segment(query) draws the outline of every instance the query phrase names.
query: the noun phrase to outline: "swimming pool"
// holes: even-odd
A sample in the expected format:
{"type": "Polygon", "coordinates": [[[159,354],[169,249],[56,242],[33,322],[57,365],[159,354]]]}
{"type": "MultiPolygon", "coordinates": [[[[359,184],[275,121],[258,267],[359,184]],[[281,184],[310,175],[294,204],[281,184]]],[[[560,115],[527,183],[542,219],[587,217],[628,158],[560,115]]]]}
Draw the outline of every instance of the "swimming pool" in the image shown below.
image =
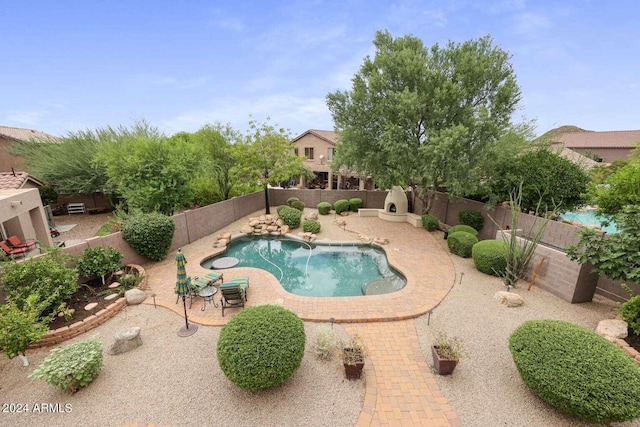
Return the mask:
{"type": "MultiPolygon", "coordinates": [[[[266,270],[275,276],[287,292],[302,296],[325,297],[354,296],[394,292],[403,288],[406,284],[406,279],[389,265],[384,251],[371,245],[357,244],[312,244],[302,241],[283,238],[247,236],[232,241],[228,246],[226,252],[219,257],[234,257],[240,260],[238,267],[252,267],[266,270]]],[[[217,256],[203,261],[200,265],[209,269],[217,256]]]]}
{"type": "Polygon", "coordinates": [[[615,222],[610,222],[608,226],[602,226],[602,221],[605,219],[600,216],[596,215],[596,210],[592,209],[588,209],[590,210],[567,212],[563,213],[560,215],[563,219],[571,221],[576,221],[586,225],[597,225],[601,227],[603,231],[612,234],[617,232],[617,228],[615,222]]]}

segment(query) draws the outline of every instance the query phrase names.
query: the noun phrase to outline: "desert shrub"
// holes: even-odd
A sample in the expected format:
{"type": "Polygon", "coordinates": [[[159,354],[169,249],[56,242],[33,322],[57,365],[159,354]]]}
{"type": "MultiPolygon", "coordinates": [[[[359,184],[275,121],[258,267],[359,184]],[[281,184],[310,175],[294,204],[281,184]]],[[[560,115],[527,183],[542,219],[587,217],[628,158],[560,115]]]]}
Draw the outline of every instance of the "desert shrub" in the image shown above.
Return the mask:
{"type": "Polygon", "coordinates": [[[590,330],[567,322],[555,320],[534,320],[525,322],[512,333],[509,340],[509,347],[516,366],[525,384],[541,398],[552,406],[569,415],[592,422],[605,423],[628,421],[640,416],[640,372],[634,360],[614,344],[590,330]]]}
{"type": "Polygon", "coordinates": [[[287,205],[281,205],[276,208],[277,215],[281,217],[281,211],[286,209],[291,207],[287,205]]]}
{"type": "Polygon", "coordinates": [[[295,197],[289,197],[286,202],[288,206],[292,207],[292,203],[296,201],[299,201],[299,198],[295,197]]]}
{"type": "Polygon", "coordinates": [[[319,221],[315,220],[305,220],[303,223],[303,231],[306,232],[314,233],[314,234],[319,232],[321,228],[321,225],[319,221]]]}
{"type": "Polygon", "coordinates": [[[477,211],[473,210],[461,210],[458,214],[458,220],[461,225],[466,225],[470,226],[479,232],[482,230],[484,223],[484,219],[481,213],[477,211]]]}
{"type": "Polygon", "coordinates": [[[464,258],[468,258],[471,257],[473,245],[477,243],[478,241],[477,237],[470,233],[463,231],[458,231],[451,234],[449,234],[447,242],[450,252],[464,258]]]}
{"type": "Polygon", "coordinates": [[[295,200],[297,201],[293,201],[290,206],[295,209],[300,210],[298,211],[303,212],[305,207],[305,203],[299,200],[295,200]]]}
{"type": "Polygon", "coordinates": [[[472,246],[472,256],[476,269],[481,272],[490,275],[502,277],[507,267],[507,256],[509,248],[509,244],[502,240],[482,240],[472,246]]]}
{"type": "Polygon", "coordinates": [[[246,308],[234,316],[221,330],[217,345],[217,356],[221,369],[227,378],[239,387],[256,391],[278,386],[292,376],[300,366],[304,353],[306,337],[303,322],[296,314],[279,306],[271,305],[264,305],[246,308]]]}
{"type": "Polygon", "coordinates": [[[114,272],[120,268],[120,263],[123,257],[123,253],[112,247],[105,249],[100,246],[85,249],[77,260],[77,267],[79,274],[88,277],[97,276],[102,278],[102,283],[105,284],[105,275],[114,272]]]}
{"type": "Polygon", "coordinates": [[[316,329],[315,333],[314,352],[317,357],[321,359],[330,359],[332,355],[335,348],[335,336],[334,331],[330,328],[325,326],[321,326],[316,329]]]}
{"type": "Polygon", "coordinates": [[[623,284],[623,288],[630,294],[630,299],[624,302],[621,306],[619,310],[621,316],[623,320],[627,322],[628,326],[636,335],[640,335],[640,295],[635,295],[629,287],[623,284]]]}
{"type": "Polygon", "coordinates": [[[292,229],[298,228],[300,225],[302,213],[300,210],[290,207],[286,206],[278,211],[278,214],[282,220],[284,224],[288,225],[292,229]]]}
{"type": "Polygon", "coordinates": [[[330,203],[328,202],[320,202],[317,206],[318,211],[320,215],[326,215],[330,213],[332,207],[330,203]]]}
{"type": "Polygon", "coordinates": [[[439,229],[439,220],[435,216],[428,214],[424,214],[426,215],[422,215],[422,224],[424,228],[428,231],[433,231],[439,229]]]}
{"type": "Polygon", "coordinates": [[[86,386],[96,378],[103,366],[103,343],[96,338],[91,338],[86,340],[74,343],[62,348],[53,349],[40,366],[32,374],[33,377],[43,379],[50,385],[71,393],[75,393],[81,388],[86,386]]]}
{"type": "Polygon", "coordinates": [[[456,232],[462,231],[465,232],[469,233],[475,236],[479,235],[478,234],[478,231],[472,227],[467,225],[455,225],[457,226],[453,226],[448,229],[448,234],[450,235],[456,232]]]}
{"type": "Polygon", "coordinates": [[[362,206],[363,202],[361,198],[351,198],[350,200],[349,198],[350,210],[353,212],[358,212],[359,208],[362,206]]]}
{"type": "Polygon", "coordinates": [[[2,287],[6,294],[7,300],[12,302],[21,310],[27,306],[27,301],[30,295],[35,295],[36,300],[33,301],[33,305],[37,305],[41,310],[40,316],[57,312],[64,302],[69,300],[77,290],[78,273],[76,269],[67,267],[66,263],[73,257],[67,255],[56,248],[48,251],[46,256],[41,257],[37,260],[30,259],[19,263],[6,263],[3,267],[2,287]]]}
{"type": "Polygon", "coordinates": [[[336,214],[339,214],[346,211],[349,211],[350,207],[350,205],[349,200],[343,199],[341,199],[334,202],[334,209],[336,214]]]}
{"type": "Polygon", "coordinates": [[[133,215],[126,220],[122,234],[123,238],[138,254],[147,258],[153,261],[160,261],[167,255],[171,246],[176,226],[173,218],[157,213],[142,213],[133,215]]]}
{"type": "Polygon", "coordinates": [[[17,354],[24,354],[24,350],[31,344],[39,341],[44,334],[48,332],[49,328],[45,322],[39,319],[41,308],[38,306],[37,297],[33,295],[26,300],[26,305],[22,310],[12,303],[6,303],[0,307],[0,348],[6,357],[10,357],[17,354]]]}

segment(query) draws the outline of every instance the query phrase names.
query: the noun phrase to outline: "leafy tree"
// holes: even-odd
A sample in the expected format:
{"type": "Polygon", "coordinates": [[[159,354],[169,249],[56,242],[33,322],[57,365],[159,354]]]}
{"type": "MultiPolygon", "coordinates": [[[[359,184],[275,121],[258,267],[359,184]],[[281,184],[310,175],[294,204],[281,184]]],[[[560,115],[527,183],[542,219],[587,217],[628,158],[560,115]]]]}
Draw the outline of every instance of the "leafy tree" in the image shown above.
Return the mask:
{"type": "Polygon", "coordinates": [[[607,235],[588,228],[583,228],[579,231],[580,241],[575,245],[569,246],[566,250],[569,258],[582,264],[591,263],[595,272],[599,275],[605,275],[615,281],[629,281],[635,283],[640,283],[640,205],[627,205],[615,216],[618,233],[607,235]]]}
{"type": "Polygon", "coordinates": [[[29,345],[40,340],[43,335],[48,332],[48,327],[45,320],[40,319],[40,314],[43,309],[43,303],[38,301],[37,295],[30,295],[27,299],[25,306],[21,309],[11,302],[0,306],[0,347],[7,358],[17,354],[21,356],[24,366],[28,366],[28,361],[24,352],[29,345]]]}
{"type": "Polygon", "coordinates": [[[640,205],[640,161],[633,161],[618,169],[601,184],[595,184],[590,187],[589,193],[593,201],[598,205],[600,213],[610,217],[622,211],[625,206],[630,205],[640,205]]]}
{"type": "Polygon", "coordinates": [[[496,167],[489,181],[489,191],[493,199],[499,201],[509,200],[509,196],[522,182],[521,197],[521,206],[524,211],[536,210],[539,206],[544,213],[559,205],[563,210],[571,210],[585,203],[582,196],[585,192],[589,181],[589,176],[581,167],[551,150],[543,148],[528,151],[522,155],[500,165],[496,167]]]}
{"type": "Polygon", "coordinates": [[[387,188],[401,184],[421,187],[424,213],[430,210],[433,199],[433,190],[445,186],[451,195],[466,194],[479,186],[482,170],[488,151],[510,127],[510,118],[521,98],[508,53],[494,46],[490,36],[457,44],[450,41],[444,49],[436,44],[429,51],[417,37],[409,36],[394,39],[387,31],[379,31],[374,40],[376,51],[374,58],[367,57],[359,71],[353,78],[352,91],[338,91],[328,94],[327,103],[339,133],[337,151],[331,166],[337,169],[345,168],[374,176],[378,185],[387,188]]]}
{"type": "Polygon", "coordinates": [[[308,175],[308,170],[304,165],[304,158],[296,156],[293,152],[289,133],[285,129],[272,126],[267,118],[267,122],[260,124],[252,120],[249,124],[250,129],[243,143],[238,146],[238,166],[232,170],[235,177],[261,186],[264,190],[265,198],[265,213],[270,214],[268,192],[268,184],[274,185],[300,175],[308,175]]]}

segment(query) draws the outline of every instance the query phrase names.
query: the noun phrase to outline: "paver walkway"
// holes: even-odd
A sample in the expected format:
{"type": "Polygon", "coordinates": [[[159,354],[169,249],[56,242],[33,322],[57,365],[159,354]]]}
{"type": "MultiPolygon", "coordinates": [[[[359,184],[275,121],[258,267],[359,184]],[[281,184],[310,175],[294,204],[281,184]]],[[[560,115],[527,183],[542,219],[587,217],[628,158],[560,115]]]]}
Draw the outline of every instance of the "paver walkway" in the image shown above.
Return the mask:
{"type": "MultiPolygon", "coordinates": [[[[276,302],[291,310],[304,320],[326,322],[332,317],[343,324],[350,334],[358,333],[363,336],[369,350],[369,357],[365,366],[366,396],[357,426],[461,426],[460,422],[439,390],[430,368],[422,355],[413,319],[426,313],[440,303],[452,287],[455,279],[455,271],[449,255],[429,232],[406,223],[393,223],[374,218],[362,218],[354,214],[345,218],[346,230],[331,225],[332,216],[320,217],[323,223],[320,238],[344,241],[358,241],[358,234],[389,239],[389,244],[384,246],[389,262],[404,274],[408,285],[400,291],[385,295],[331,298],[313,298],[296,296],[285,291],[273,275],[262,270],[244,267],[222,270],[225,280],[240,276],[249,276],[248,306],[272,302],[276,302]]],[[[169,256],[161,262],[145,265],[149,279],[148,294],[153,296],[144,303],[162,305],[183,316],[182,303],[177,304],[174,290],[176,271],[173,258],[169,256]]],[[[214,235],[199,240],[182,248],[188,262],[187,271],[190,276],[204,275],[209,271],[198,264],[213,253],[214,235]]],[[[224,325],[238,309],[225,310],[225,317],[221,317],[221,310],[208,305],[205,311],[200,310],[203,301],[197,300],[188,311],[190,321],[205,325],[224,325]]],[[[246,219],[221,229],[236,234],[246,219]]]]}

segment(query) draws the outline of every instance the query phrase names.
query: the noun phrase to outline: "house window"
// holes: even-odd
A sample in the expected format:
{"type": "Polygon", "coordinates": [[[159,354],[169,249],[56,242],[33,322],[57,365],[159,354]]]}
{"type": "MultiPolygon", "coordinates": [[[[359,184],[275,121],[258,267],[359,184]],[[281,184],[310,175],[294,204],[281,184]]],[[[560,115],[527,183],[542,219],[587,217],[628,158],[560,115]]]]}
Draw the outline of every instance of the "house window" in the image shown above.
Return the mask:
{"type": "Polygon", "coordinates": [[[312,147],[305,147],[305,157],[310,160],[313,160],[314,158],[314,148],[312,147]]]}
{"type": "Polygon", "coordinates": [[[330,161],[333,159],[334,149],[335,148],[328,148],[327,151],[327,160],[330,161]]]}
{"type": "Polygon", "coordinates": [[[300,155],[299,154],[298,149],[298,147],[293,147],[291,150],[292,153],[296,156],[300,155]]]}

